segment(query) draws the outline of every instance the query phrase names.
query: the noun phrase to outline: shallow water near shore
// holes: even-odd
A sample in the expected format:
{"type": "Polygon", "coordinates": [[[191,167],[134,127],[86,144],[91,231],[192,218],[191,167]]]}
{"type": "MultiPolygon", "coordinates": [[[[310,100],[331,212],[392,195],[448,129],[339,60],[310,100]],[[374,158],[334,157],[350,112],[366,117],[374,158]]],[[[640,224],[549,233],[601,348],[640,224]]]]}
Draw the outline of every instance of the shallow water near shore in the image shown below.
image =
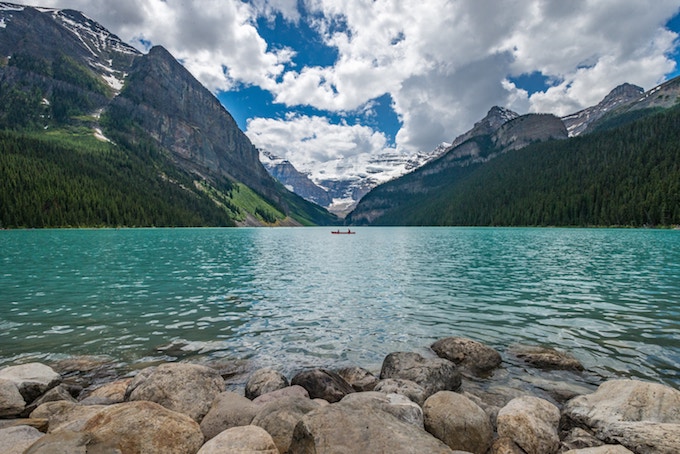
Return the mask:
{"type": "Polygon", "coordinates": [[[128,366],[200,355],[208,358],[246,360],[256,366],[274,366],[285,372],[313,366],[357,365],[378,371],[383,358],[392,351],[424,351],[436,339],[455,335],[473,338],[503,351],[515,343],[542,345],[571,351],[593,375],[603,378],[634,377],[662,382],[680,389],[680,231],[663,230],[488,228],[356,228],[357,235],[330,235],[331,228],[236,228],[228,229],[156,229],[0,231],[0,367],[29,360],[52,361],[75,355],[103,355],[128,366]]]}

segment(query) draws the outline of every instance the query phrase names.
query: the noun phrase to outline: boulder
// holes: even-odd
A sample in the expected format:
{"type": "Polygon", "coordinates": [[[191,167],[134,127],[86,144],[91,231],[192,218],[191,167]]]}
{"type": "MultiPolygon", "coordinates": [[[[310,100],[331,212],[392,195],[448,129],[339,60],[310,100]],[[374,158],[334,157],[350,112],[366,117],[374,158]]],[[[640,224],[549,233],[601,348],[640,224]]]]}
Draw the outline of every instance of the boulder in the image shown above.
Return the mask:
{"type": "Polygon", "coordinates": [[[349,406],[358,408],[371,407],[377,410],[386,411],[404,422],[415,426],[424,430],[423,409],[404,395],[396,394],[386,394],[379,392],[367,392],[349,394],[342,399],[338,405],[349,406]]]}
{"type": "Polygon", "coordinates": [[[12,381],[17,387],[26,402],[32,402],[48,390],[57,385],[61,382],[61,376],[50,367],[40,363],[29,363],[20,365],[7,367],[0,371],[0,379],[12,381]]]}
{"type": "Polygon", "coordinates": [[[111,403],[122,403],[125,399],[126,391],[133,378],[126,378],[104,384],[90,391],[86,398],[91,400],[98,399],[105,399],[111,403]]]}
{"type": "Polygon", "coordinates": [[[261,395],[287,387],[290,385],[288,379],[281,373],[273,369],[266,368],[264,369],[260,369],[254,372],[246,383],[245,392],[245,397],[252,400],[261,395]]]}
{"type": "Polygon", "coordinates": [[[493,429],[487,413],[471,400],[460,394],[449,391],[440,391],[428,398],[423,407],[425,429],[448,446],[453,450],[462,450],[477,454],[485,454],[490,446],[493,439],[493,429]]]}
{"type": "Polygon", "coordinates": [[[620,445],[602,445],[604,446],[570,450],[563,453],[564,454],[634,454],[633,452],[620,445]]]}
{"type": "Polygon", "coordinates": [[[58,385],[48,391],[32,403],[26,407],[26,414],[30,414],[34,410],[40,405],[44,403],[58,401],[65,401],[73,403],[76,403],[76,400],[72,397],[67,388],[62,385],[58,385]]]}
{"type": "Polygon", "coordinates": [[[259,410],[261,408],[252,401],[238,394],[226,391],[220,394],[215,398],[208,412],[202,420],[200,426],[202,432],[206,440],[209,440],[225,430],[235,427],[249,425],[259,410]]]}
{"type": "Polygon", "coordinates": [[[234,427],[224,431],[203,445],[197,454],[222,454],[227,453],[250,454],[280,454],[271,436],[263,429],[259,427],[251,425],[240,427],[234,427]]]}
{"type": "Polygon", "coordinates": [[[85,423],[93,416],[105,407],[98,405],[81,405],[67,401],[55,401],[45,403],[36,408],[31,414],[31,418],[48,420],[48,432],[53,432],[59,430],[81,431],[85,423]]]}
{"type": "Polygon", "coordinates": [[[82,430],[90,435],[99,442],[105,445],[112,445],[123,453],[168,454],[195,454],[203,444],[204,438],[199,426],[193,419],[183,414],[173,411],[153,402],[140,401],[122,403],[109,406],[101,410],[86,422],[82,430]]]}
{"type": "Polygon", "coordinates": [[[122,454],[120,450],[113,444],[101,441],[89,433],[66,430],[60,430],[58,432],[47,434],[36,441],[25,450],[23,454],[95,454],[122,454]]]}
{"type": "Polygon", "coordinates": [[[513,440],[507,437],[501,437],[494,440],[487,454],[526,454],[526,452],[519,447],[513,440]]]}
{"type": "Polygon", "coordinates": [[[446,359],[440,358],[426,358],[417,353],[411,352],[396,352],[390,354],[384,359],[380,375],[380,379],[395,378],[410,380],[418,384],[424,388],[427,397],[439,391],[455,391],[460,388],[461,382],[461,376],[454,363],[446,359]]]}
{"type": "Polygon", "coordinates": [[[431,345],[432,350],[440,357],[453,362],[460,367],[464,368],[472,372],[476,375],[486,375],[502,363],[501,354],[494,349],[479,342],[467,338],[459,337],[448,337],[437,341],[431,345]]]}
{"type": "Polygon", "coordinates": [[[387,412],[368,406],[361,408],[341,403],[322,407],[305,415],[295,427],[289,453],[294,454],[369,453],[418,454],[422,453],[435,454],[451,454],[452,450],[443,443],[428,433],[410,424],[404,422],[387,412]]]}
{"type": "Polygon", "coordinates": [[[271,435],[279,451],[283,453],[288,452],[293,435],[294,428],[304,415],[320,407],[320,405],[312,400],[298,397],[284,397],[262,405],[251,424],[261,427],[271,435]]]}
{"type": "Polygon", "coordinates": [[[410,380],[400,379],[385,379],[379,381],[374,388],[375,391],[387,394],[394,393],[404,395],[417,404],[422,407],[427,397],[425,388],[410,380]]]}
{"type": "Polygon", "coordinates": [[[637,453],[680,453],[680,391],[664,385],[633,380],[611,380],[600,385],[596,392],[575,398],[567,402],[563,410],[563,424],[569,427],[576,426],[589,428],[598,439],[610,443],[618,443],[637,453]]]}
{"type": "Polygon", "coordinates": [[[2,379],[0,379],[0,417],[12,417],[20,415],[24,410],[26,403],[17,386],[13,381],[2,379]]]}
{"type": "Polygon", "coordinates": [[[261,395],[251,401],[259,405],[267,403],[282,397],[293,397],[310,398],[309,394],[307,390],[301,386],[297,385],[292,385],[284,388],[261,395]]]}
{"type": "Polygon", "coordinates": [[[4,454],[21,454],[36,441],[44,435],[43,433],[33,427],[21,425],[7,428],[0,429],[0,451],[4,454]]]}
{"type": "Polygon", "coordinates": [[[336,373],[325,369],[314,369],[305,371],[299,373],[291,380],[291,384],[301,386],[307,390],[311,399],[321,398],[331,403],[340,401],[346,395],[354,392],[352,386],[336,373]]]}
{"type": "Polygon", "coordinates": [[[532,346],[516,344],[512,346],[509,350],[511,354],[537,368],[548,370],[566,370],[583,371],[584,367],[574,356],[568,353],[556,350],[552,348],[539,346],[532,346]]]}
{"type": "Polygon", "coordinates": [[[363,368],[354,366],[356,367],[351,367],[343,368],[337,371],[340,376],[351,385],[354,390],[358,392],[373,391],[375,386],[379,382],[379,378],[377,377],[369,371],[363,368]]]}
{"type": "Polygon", "coordinates": [[[216,396],[225,390],[225,382],[216,370],[205,366],[181,363],[166,363],[155,368],[148,373],[140,374],[141,378],[135,377],[130,384],[127,391],[130,401],[149,401],[157,403],[171,410],[186,414],[199,423],[210,408],[212,403],[216,396]]]}
{"type": "Polygon", "coordinates": [[[49,420],[42,418],[16,418],[12,419],[0,419],[0,429],[18,426],[27,426],[35,428],[41,432],[46,433],[48,429],[49,425],[49,420]]]}
{"type": "Polygon", "coordinates": [[[557,452],[560,442],[557,430],[560,419],[560,413],[558,408],[546,400],[530,396],[526,396],[513,399],[499,411],[497,418],[497,430],[499,437],[507,437],[511,439],[528,454],[552,454],[557,452]]]}
{"type": "Polygon", "coordinates": [[[561,451],[575,450],[603,446],[605,444],[597,438],[591,433],[579,427],[575,427],[570,430],[561,434],[561,451]]]}

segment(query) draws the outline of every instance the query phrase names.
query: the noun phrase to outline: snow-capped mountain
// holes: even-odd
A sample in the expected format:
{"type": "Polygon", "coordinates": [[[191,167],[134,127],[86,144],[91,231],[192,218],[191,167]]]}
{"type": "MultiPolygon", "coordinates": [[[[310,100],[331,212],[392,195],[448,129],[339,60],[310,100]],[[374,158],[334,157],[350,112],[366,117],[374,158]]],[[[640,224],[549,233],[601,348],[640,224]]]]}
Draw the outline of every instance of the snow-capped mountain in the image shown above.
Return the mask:
{"type": "Polygon", "coordinates": [[[442,144],[430,153],[423,152],[413,153],[387,152],[375,155],[358,155],[348,158],[329,161],[323,163],[311,162],[294,165],[290,162],[265,151],[260,151],[260,160],[270,173],[289,189],[306,199],[325,207],[330,211],[341,216],[351,211],[362,197],[375,187],[414,170],[440,155],[448,148],[449,144],[442,144]]]}
{"type": "Polygon", "coordinates": [[[601,102],[594,106],[589,107],[573,114],[561,118],[567,128],[570,137],[578,136],[587,130],[588,126],[601,118],[606,114],[617,108],[639,99],[644,92],[642,87],[626,83],[615,87],[601,102]]]}

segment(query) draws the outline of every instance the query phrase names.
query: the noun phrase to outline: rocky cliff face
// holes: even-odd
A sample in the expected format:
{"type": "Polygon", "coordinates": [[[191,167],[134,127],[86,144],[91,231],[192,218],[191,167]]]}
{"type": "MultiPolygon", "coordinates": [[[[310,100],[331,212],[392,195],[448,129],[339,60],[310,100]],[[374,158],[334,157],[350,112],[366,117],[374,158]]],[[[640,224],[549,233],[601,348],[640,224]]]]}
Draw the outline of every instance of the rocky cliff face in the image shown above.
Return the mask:
{"type": "Polygon", "coordinates": [[[506,151],[519,149],[529,145],[532,143],[555,139],[564,139],[568,137],[567,129],[561,119],[551,114],[528,114],[516,118],[505,123],[494,133],[493,140],[494,146],[504,152],[506,151]]]}
{"type": "Polygon", "coordinates": [[[590,126],[609,112],[638,100],[642,97],[644,90],[638,86],[626,83],[615,88],[598,104],[562,118],[570,137],[579,135],[585,132],[590,126]]]}
{"type": "Polygon", "coordinates": [[[324,207],[330,206],[333,201],[331,196],[328,190],[321,187],[312,182],[308,175],[298,171],[288,160],[279,158],[265,151],[261,151],[260,159],[268,173],[282,183],[289,190],[299,195],[305,199],[324,207]]]}

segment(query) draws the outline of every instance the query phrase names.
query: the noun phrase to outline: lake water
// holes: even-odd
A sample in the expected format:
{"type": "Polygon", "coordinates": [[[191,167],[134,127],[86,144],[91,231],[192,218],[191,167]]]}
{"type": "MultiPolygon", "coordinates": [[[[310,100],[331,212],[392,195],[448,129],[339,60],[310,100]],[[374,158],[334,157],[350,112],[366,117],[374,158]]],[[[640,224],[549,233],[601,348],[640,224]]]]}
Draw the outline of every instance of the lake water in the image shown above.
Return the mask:
{"type": "Polygon", "coordinates": [[[260,366],[273,365],[284,371],[306,366],[357,365],[378,370],[385,355],[394,351],[424,351],[435,339],[455,335],[473,338],[504,351],[514,343],[552,346],[570,351],[592,372],[602,377],[642,377],[680,387],[680,231],[665,230],[458,228],[357,228],[357,235],[330,235],[331,228],[236,228],[232,229],[152,229],[0,231],[0,366],[31,360],[52,360],[73,355],[105,355],[127,364],[176,359],[179,353],[246,360],[260,366]]]}

